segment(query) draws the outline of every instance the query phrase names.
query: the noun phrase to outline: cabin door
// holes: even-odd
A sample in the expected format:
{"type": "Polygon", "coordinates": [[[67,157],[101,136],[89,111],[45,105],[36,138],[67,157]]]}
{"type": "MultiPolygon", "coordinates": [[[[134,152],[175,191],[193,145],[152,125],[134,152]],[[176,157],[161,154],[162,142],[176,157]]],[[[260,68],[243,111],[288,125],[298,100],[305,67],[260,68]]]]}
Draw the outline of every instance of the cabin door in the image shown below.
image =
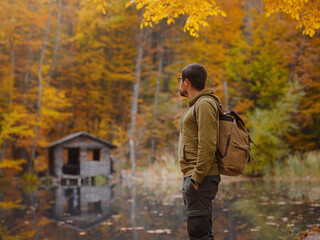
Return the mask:
{"type": "Polygon", "coordinates": [[[64,174],[79,175],[80,173],[80,148],[68,148],[68,159],[67,164],[64,164],[63,167],[63,172],[64,174]]]}
{"type": "Polygon", "coordinates": [[[79,156],[81,155],[79,154],[80,150],[79,148],[69,148],[68,151],[68,162],[71,166],[72,165],[79,167],[80,165],[79,156]]]}

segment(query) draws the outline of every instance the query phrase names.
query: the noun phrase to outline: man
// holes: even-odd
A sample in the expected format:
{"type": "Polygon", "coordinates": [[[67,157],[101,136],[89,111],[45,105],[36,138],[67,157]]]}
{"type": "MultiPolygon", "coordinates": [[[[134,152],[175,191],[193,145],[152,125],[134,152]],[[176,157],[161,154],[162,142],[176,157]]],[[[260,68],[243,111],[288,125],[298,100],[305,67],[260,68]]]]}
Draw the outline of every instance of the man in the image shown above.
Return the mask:
{"type": "Polygon", "coordinates": [[[182,113],[179,129],[179,139],[178,156],[181,170],[183,174],[182,193],[187,213],[187,228],[190,240],[213,240],[212,227],[212,201],[215,197],[218,189],[218,185],[221,180],[217,160],[215,156],[216,146],[218,140],[219,116],[217,103],[221,105],[219,98],[214,93],[214,89],[205,89],[204,91],[207,76],[207,72],[203,66],[193,63],[183,68],[181,76],[179,78],[179,89],[180,95],[188,98],[189,100],[185,108],[182,113]],[[196,114],[193,113],[196,102],[196,114]]]}

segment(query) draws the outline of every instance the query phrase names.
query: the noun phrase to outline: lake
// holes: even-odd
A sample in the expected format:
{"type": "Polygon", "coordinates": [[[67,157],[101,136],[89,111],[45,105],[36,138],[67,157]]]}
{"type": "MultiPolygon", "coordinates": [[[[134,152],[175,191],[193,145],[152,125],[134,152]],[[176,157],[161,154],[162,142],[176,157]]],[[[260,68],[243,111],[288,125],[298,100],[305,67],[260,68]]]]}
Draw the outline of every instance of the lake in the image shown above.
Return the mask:
{"type": "MultiPolygon", "coordinates": [[[[99,186],[69,186],[49,187],[43,186],[37,187],[17,187],[1,186],[0,193],[0,211],[1,226],[0,230],[2,239],[11,239],[10,236],[18,236],[14,239],[52,239],[59,240],[84,239],[91,240],[101,239],[124,240],[165,239],[184,240],[188,239],[186,228],[186,216],[180,190],[181,181],[171,181],[169,182],[155,182],[151,184],[134,184],[126,182],[109,183],[99,186]]],[[[247,240],[251,239],[266,240],[274,240],[285,235],[284,231],[291,232],[308,229],[320,223],[320,180],[275,181],[247,180],[240,181],[222,181],[216,198],[213,202],[214,230],[217,240],[247,240]]]]}

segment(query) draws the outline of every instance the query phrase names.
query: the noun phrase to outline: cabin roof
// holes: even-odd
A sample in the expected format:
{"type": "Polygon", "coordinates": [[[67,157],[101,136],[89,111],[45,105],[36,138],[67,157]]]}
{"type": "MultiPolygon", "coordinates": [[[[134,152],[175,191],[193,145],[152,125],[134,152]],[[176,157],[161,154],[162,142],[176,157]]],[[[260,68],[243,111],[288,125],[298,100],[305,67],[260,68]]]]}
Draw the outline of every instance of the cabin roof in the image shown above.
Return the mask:
{"type": "Polygon", "coordinates": [[[46,148],[52,148],[56,146],[71,140],[77,137],[84,136],[88,137],[98,142],[102,143],[106,145],[110,148],[113,149],[118,147],[114,145],[109,142],[94,136],[85,131],[81,131],[79,132],[73,133],[61,139],[56,141],[45,147],[46,148]]]}

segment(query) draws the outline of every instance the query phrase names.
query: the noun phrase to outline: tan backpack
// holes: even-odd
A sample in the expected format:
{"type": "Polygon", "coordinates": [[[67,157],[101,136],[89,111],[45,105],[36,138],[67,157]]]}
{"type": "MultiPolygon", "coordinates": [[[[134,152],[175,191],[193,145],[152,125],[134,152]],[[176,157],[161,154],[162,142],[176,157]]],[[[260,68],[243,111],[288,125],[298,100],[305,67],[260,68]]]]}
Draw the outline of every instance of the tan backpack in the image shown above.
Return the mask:
{"type": "MultiPolygon", "coordinates": [[[[215,155],[218,159],[220,174],[228,176],[237,176],[243,173],[245,168],[246,163],[250,161],[251,157],[251,151],[250,142],[253,143],[250,137],[243,121],[238,114],[233,111],[227,112],[223,112],[223,111],[219,103],[218,104],[215,99],[219,112],[219,138],[215,155]]],[[[196,104],[201,98],[194,104],[193,114],[196,122],[196,104]]]]}

